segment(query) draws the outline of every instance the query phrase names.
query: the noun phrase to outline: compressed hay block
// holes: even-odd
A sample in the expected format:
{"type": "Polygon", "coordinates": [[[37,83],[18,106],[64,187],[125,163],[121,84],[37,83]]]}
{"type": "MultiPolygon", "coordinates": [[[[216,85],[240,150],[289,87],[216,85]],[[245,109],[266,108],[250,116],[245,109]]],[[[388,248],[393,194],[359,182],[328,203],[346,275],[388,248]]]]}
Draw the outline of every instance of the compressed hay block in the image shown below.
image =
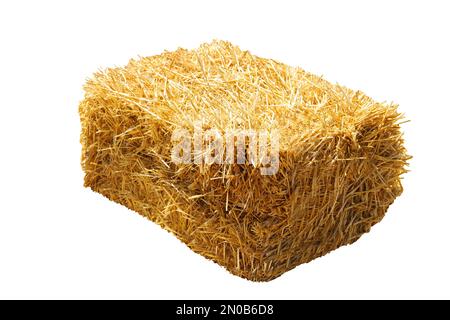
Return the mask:
{"type": "MultiPolygon", "coordinates": [[[[269,281],[300,264],[308,262],[344,245],[353,243],[382,219],[389,206],[402,191],[400,176],[404,173],[409,158],[405,150],[400,126],[402,117],[395,105],[376,102],[362,93],[326,81],[299,68],[255,56],[227,42],[214,41],[195,50],[183,49],[130,61],[125,67],[108,69],[96,73],[85,85],[85,96],[79,107],[81,122],[82,164],[85,174],[85,186],[143,215],[174,234],[194,251],[218,263],[234,274],[255,281],[269,281]],[[236,160],[233,154],[227,163],[214,153],[213,161],[206,161],[212,149],[211,136],[197,135],[213,129],[219,135],[231,131],[276,133],[266,140],[277,147],[276,153],[250,157],[251,136],[244,137],[244,162],[236,160]],[[196,137],[196,142],[179,152],[185,161],[174,161],[174,147],[196,137]],[[262,171],[272,164],[272,173],[262,171]]],[[[238,137],[228,140],[238,148],[238,137]]]]}

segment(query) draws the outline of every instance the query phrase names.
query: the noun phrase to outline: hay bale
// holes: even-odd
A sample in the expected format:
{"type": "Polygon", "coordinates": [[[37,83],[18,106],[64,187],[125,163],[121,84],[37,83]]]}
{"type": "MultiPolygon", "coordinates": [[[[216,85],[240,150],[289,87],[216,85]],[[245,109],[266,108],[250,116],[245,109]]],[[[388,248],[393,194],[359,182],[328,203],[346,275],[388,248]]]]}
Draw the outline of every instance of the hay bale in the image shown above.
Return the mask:
{"type": "MultiPolygon", "coordinates": [[[[214,41],[189,51],[182,49],[132,61],[124,68],[112,68],[96,73],[85,85],[85,97],[79,108],[81,119],[82,166],[85,172],[85,186],[143,215],[174,234],[194,251],[220,264],[236,275],[255,281],[268,281],[301,264],[323,255],[343,245],[352,243],[382,219],[388,207],[402,191],[400,175],[404,173],[408,158],[404,147],[400,124],[402,118],[395,105],[376,102],[362,93],[334,84],[300,69],[271,60],[257,57],[227,42],[214,41]],[[173,162],[173,133],[181,127],[190,140],[197,130],[215,129],[219,134],[229,130],[264,130],[278,133],[278,168],[274,175],[264,175],[261,169],[265,166],[260,157],[246,159],[244,163],[173,162]]],[[[193,159],[198,160],[211,151],[204,135],[200,141],[202,149],[193,152],[193,159]]],[[[250,140],[245,140],[245,146],[249,148],[250,140]]]]}

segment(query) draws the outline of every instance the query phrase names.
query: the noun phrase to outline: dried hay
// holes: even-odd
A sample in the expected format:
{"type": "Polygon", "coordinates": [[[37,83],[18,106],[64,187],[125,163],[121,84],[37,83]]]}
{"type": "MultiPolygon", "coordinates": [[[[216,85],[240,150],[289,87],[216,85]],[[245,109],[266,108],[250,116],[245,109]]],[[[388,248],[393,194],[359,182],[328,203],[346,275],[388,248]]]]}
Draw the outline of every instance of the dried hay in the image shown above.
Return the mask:
{"type": "Polygon", "coordinates": [[[183,49],[130,61],[124,68],[112,68],[96,73],[85,85],[85,97],[79,108],[82,126],[82,166],[85,172],[85,186],[143,215],[174,234],[194,251],[220,264],[236,275],[255,281],[268,281],[301,264],[323,255],[343,245],[352,243],[382,219],[388,207],[402,191],[400,175],[404,173],[409,157],[406,153],[400,128],[402,116],[395,105],[376,102],[362,93],[329,82],[302,70],[268,59],[259,58],[227,42],[214,41],[189,51],[183,49]],[[171,134],[177,128],[192,129],[200,119],[204,128],[233,129],[278,129],[280,133],[279,170],[276,175],[265,176],[251,164],[176,164],[171,161],[171,134]]]}

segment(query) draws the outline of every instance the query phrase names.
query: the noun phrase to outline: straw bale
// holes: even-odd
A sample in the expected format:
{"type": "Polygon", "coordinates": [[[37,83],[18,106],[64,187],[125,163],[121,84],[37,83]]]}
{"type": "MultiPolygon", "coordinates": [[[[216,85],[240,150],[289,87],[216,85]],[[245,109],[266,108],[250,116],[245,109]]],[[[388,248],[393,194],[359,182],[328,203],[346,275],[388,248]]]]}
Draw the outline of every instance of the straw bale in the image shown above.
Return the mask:
{"type": "Polygon", "coordinates": [[[383,218],[387,209],[402,192],[401,176],[406,170],[408,156],[404,147],[400,124],[404,121],[395,104],[377,102],[362,93],[329,82],[320,77],[273,60],[258,57],[225,41],[213,41],[194,50],[180,49],[155,56],[133,59],[125,66],[98,71],[84,84],[85,96],[79,107],[81,121],[82,167],[85,173],[85,186],[139,213],[171,232],[195,252],[222,265],[233,274],[255,281],[269,281],[300,264],[308,262],[341,246],[353,243],[383,218]],[[279,168],[275,175],[262,175],[261,163],[225,164],[173,163],[171,155],[174,145],[172,133],[181,127],[193,134],[196,127],[202,130],[215,128],[221,133],[230,130],[279,130],[279,168]]]}

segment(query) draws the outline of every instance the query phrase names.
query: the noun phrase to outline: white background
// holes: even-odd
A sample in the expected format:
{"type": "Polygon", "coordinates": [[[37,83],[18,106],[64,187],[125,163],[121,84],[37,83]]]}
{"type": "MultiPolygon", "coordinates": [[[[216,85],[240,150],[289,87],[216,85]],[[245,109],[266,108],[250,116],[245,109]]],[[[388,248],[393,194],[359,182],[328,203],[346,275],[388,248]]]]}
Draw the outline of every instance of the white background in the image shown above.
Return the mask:
{"type": "Polygon", "coordinates": [[[449,114],[450,66],[448,1],[312,1],[308,2],[218,1],[128,1],[2,1],[0,5],[0,134],[0,298],[250,298],[450,298],[450,237],[449,114]],[[80,159],[78,104],[83,95],[82,84],[98,68],[124,64],[132,57],[152,55],[179,47],[193,48],[214,38],[228,40],[255,54],[295,65],[351,88],[358,89],[377,99],[397,102],[411,122],[404,126],[407,148],[414,158],[404,179],[405,193],[391,206],[385,219],[357,242],[291,271],[270,283],[253,283],[233,276],[217,265],[192,252],[173,236],[151,222],[83,187],[80,159]]]}

